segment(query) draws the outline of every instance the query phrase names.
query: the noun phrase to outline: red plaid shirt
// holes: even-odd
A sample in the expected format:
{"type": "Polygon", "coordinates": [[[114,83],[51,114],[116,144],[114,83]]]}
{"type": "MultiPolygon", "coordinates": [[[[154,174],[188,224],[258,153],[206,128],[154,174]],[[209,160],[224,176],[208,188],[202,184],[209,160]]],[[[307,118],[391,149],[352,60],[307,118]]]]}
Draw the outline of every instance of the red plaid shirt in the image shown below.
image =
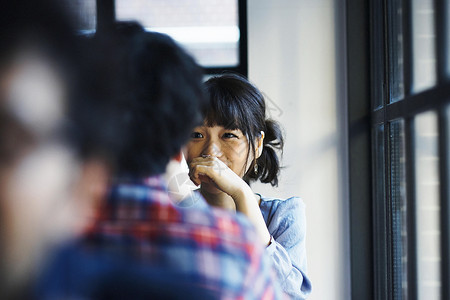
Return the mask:
{"type": "Polygon", "coordinates": [[[223,210],[209,208],[201,209],[178,208],[169,197],[165,183],[160,177],[153,177],[143,181],[123,181],[112,186],[107,200],[102,207],[94,226],[86,236],[89,244],[106,251],[129,255],[151,266],[182,272],[192,279],[192,284],[212,292],[220,299],[279,299],[283,297],[279,288],[273,279],[270,259],[266,256],[254,230],[245,217],[239,214],[232,214],[223,210]]]}

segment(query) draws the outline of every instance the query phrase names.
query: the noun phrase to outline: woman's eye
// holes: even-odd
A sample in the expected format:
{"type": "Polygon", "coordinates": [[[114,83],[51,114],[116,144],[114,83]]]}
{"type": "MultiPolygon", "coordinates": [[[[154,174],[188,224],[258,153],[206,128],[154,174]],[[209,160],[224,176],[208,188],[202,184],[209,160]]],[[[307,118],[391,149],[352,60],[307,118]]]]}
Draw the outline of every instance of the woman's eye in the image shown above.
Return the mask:
{"type": "Polygon", "coordinates": [[[192,132],[191,134],[191,138],[194,139],[204,138],[203,137],[203,135],[201,133],[197,132],[192,132]]]}
{"type": "Polygon", "coordinates": [[[224,133],[223,136],[225,138],[237,138],[237,135],[236,135],[232,133],[224,133]]]}

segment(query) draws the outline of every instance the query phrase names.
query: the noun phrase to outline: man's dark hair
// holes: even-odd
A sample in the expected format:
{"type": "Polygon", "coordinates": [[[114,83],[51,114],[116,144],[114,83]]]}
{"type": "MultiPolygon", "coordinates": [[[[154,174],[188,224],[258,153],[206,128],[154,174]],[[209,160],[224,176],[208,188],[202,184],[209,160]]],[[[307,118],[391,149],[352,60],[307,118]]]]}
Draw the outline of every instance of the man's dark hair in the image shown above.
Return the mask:
{"type": "MultiPolygon", "coordinates": [[[[18,0],[1,2],[0,7],[2,14],[0,21],[0,76],[6,76],[12,64],[20,60],[20,54],[24,51],[30,51],[38,55],[47,64],[51,64],[60,77],[65,93],[60,99],[64,112],[64,121],[52,124],[49,135],[68,145],[73,151],[83,159],[102,153],[110,151],[112,145],[118,145],[115,140],[105,134],[111,123],[112,114],[108,113],[110,105],[103,99],[99,93],[93,93],[92,82],[87,76],[97,77],[102,74],[95,73],[100,70],[92,68],[88,58],[89,51],[82,44],[76,30],[77,19],[67,11],[61,1],[51,0],[18,0]]],[[[0,129],[0,159],[6,160],[18,153],[22,146],[31,143],[34,137],[34,128],[22,123],[6,109],[6,94],[2,93],[0,97],[0,112],[1,116],[0,129]],[[22,132],[19,136],[12,132],[22,132]]],[[[30,111],[35,109],[32,102],[26,109],[30,111]]]]}
{"type": "Polygon", "coordinates": [[[42,0],[38,1],[26,0],[18,0],[14,1],[4,1],[0,2],[0,9],[2,16],[0,19],[0,35],[1,39],[0,48],[0,67],[4,67],[22,47],[41,46],[42,50],[50,55],[54,55],[59,60],[66,59],[74,56],[73,43],[75,33],[76,19],[66,11],[61,3],[53,0],[42,0]]]}
{"type": "Polygon", "coordinates": [[[202,111],[206,101],[204,95],[202,79],[202,71],[192,58],[169,37],[163,34],[145,31],[137,22],[117,22],[112,33],[101,33],[95,38],[111,57],[105,57],[109,65],[104,80],[112,89],[111,97],[120,102],[121,116],[117,121],[124,130],[120,135],[125,145],[118,155],[117,171],[119,176],[144,177],[163,173],[170,159],[178,152],[188,139],[192,129],[202,122],[202,111]]]}

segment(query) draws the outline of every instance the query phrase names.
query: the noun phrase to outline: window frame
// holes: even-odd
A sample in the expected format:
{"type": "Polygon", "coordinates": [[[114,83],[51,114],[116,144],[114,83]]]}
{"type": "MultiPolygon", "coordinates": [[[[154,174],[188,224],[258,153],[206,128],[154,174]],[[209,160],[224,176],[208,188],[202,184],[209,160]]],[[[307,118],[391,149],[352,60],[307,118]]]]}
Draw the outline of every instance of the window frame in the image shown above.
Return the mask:
{"type": "Polygon", "coordinates": [[[403,29],[403,50],[404,60],[403,77],[405,95],[400,101],[389,103],[391,95],[391,68],[388,57],[393,50],[389,43],[389,22],[392,12],[389,8],[390,1],[366,0],[368,1],[347,0],[347,54],[349,157],[350,187],[351,263],[352,299],[396,299],[393,294],[392,245],[392,215],[390,199],[389,122],[400,118],[405,121],[405,136],[408,227],[408,299],[417,299],[417,284],[415,211],[414,116],[431,109],[437,112],[439,136],[438,140],[441,216],[441,299],[450,299],[450,250],[449,239],[450,235],[449,172],[449,117],[444,108],[450,104],[450,79],[447,73],[449,60],[447,53],[449,42],[447,7],[448,1],[435,0],[435,26],[436,70],[437,82],[435,86],[419,93],[412,93],[413,52],[412,46],[411,1],[401,0],[404,10],[402,23],[403,29]],[[383,184],[377,183],[375,127],[379,125],[384,125],[384,147],[385,171],[383,184]],[[382,191],[386,197],[383,203],[378,203],[376,195],[382,191]],[[382,98],[383,107],[375,107],[375,100],[382,98]],[[367,239],[364,234],[372,238],[367,239]]]}

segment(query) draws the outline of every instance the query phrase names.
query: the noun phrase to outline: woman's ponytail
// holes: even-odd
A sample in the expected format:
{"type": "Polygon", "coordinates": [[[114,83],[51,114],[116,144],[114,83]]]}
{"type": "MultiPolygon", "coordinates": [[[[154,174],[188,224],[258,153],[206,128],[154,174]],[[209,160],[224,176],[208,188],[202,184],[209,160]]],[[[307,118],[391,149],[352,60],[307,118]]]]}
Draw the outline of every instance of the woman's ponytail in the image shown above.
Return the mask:
{"type": "Polygon", "coordinates": [[[260,156],[256,161],[257,167],[255,167],[255,161],[252,165],[247,175],[248,180],[259,180],[263,183],[269,183],[273,186],[278,186],[278,177],[281,168],[280,163],[280,159],[277,152],[282,153],[284,144],[283,134],[279,125],[276,121],[268,119],[269,120],[265,120],[265,124],[264,128],[265,136],[263,143],[263,150],[260,156]]]}

